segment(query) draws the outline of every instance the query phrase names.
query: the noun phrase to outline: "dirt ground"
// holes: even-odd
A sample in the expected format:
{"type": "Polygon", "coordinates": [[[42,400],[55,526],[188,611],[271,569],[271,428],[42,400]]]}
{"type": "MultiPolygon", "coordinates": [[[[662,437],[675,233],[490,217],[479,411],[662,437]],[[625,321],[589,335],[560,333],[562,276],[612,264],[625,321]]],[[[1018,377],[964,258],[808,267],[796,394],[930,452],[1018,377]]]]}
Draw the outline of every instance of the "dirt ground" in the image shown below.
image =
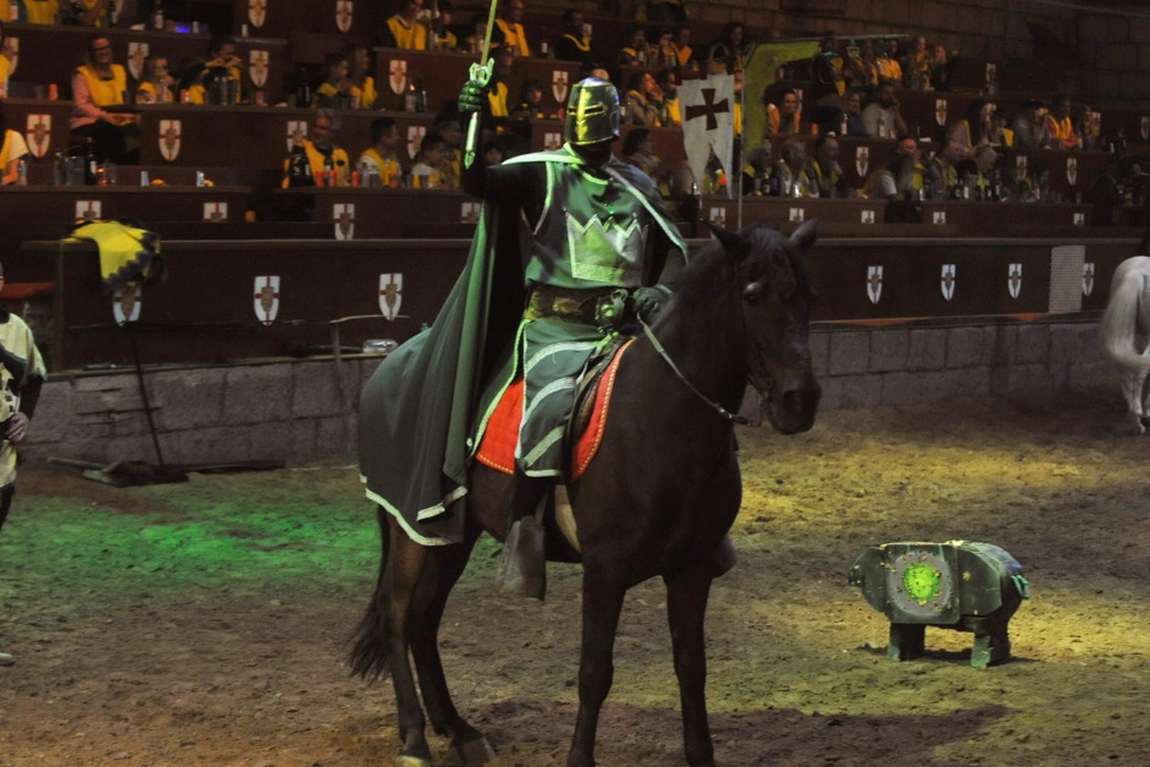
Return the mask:
{"type": "MultiPolygon", "coordinates": [[[[811,433],[788,439],[764,430],[741,431],[746,497],[735,533],[741,564],[715,586],[709,616],[709,704],[720,765],[1144,765],[1150,763],[1150,622],[1149,438],[1116,437],[1113,396],[1094,400],[1016,403],[991,409],[965,404],[917,409],[825,414],[811,433]],[[900,664],[883,657],[887,623],[844,578],[851,560],[865,545],[894,540],[950,540],[958,537],[1001,544],[1024,564],[1034,592],[1011,623],[1016,660],[982,672],[968,667],[970,635],[930,628],[927,659],[900,664]]],[[[16,665],[0,669],[0,763],[3,767],[130,765],[389,766],[398,750],[390,684],[368,686],[347,676],[343,646],[372,589],[377,561],[375,524],[350,467],[225,476],[195,476],[189,485],[115,491],[47,468],[25,468],[13,514],[0,536],[0,648],[16,656],[16,665]]],[[[449,679],[464,715],[489,735],[503,766],[548,767],[564,763],[576,700],[579,570],[553,565],[550,598],[544,605],[511,600],[490,590],[496,547],[483,543],[449,605],[442,640],[449,679]]],[[[684,765],[662,587],[654,581],[632,590],[617,641],[615,684],[599,732],[599,762],[606,767],[684,765]]],[[[438,764],[452,764],[446,741],[432,737],[438,764]]]]}

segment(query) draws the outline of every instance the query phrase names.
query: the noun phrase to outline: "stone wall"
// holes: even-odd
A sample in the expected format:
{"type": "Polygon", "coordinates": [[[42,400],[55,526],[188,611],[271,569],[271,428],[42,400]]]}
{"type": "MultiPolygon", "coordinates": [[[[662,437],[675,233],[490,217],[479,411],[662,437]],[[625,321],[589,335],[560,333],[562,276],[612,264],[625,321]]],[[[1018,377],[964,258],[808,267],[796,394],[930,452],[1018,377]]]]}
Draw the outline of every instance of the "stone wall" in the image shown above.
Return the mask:
{"type": "MultiPolygon", "coordinates": [[[[811,337],[814,364],[824,391],[824,410],[927,403],[957,397],[989,398],[1026,393],[1052,393],[1110,383],[1112,376],[1095,343],[1096,325],[1088,323],[1031,323],[1006,325],[872,329],[818,329],[811,337]]],[[[378,358],[348,358],[337,369],[332,360],[267,362],[226,366],[203,366],[145,371],[147,391],[166,460],[179,465],[279,458],[292,464],[353,461],[356,432],[355,414],[360,388],[378,364],[378,358]]],[[[134,374],[125,370],[112,373],[65,375],[47,382],[27,445],[27,456],[34,459],[56,456],[102,462],[133,459],[156,460],[134,374]]]]}

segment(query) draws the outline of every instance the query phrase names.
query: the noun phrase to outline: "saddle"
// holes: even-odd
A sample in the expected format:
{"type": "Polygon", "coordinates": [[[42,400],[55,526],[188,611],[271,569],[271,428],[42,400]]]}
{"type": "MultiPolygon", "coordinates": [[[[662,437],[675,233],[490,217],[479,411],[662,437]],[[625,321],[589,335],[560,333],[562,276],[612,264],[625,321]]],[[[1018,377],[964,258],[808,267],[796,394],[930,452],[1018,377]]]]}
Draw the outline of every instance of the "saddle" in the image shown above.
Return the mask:
{"type": "MultiPolygon", "coordinates": [[[[577,386],[574,407],[565,431],[565,442],[568,466],[567,481],[578,479],[586,470],[597,452],[605,431],[614,381],[622,355],[633,339],[620,338],[591,360],[588,369],[580,378],[577,386]]],[[[505,390],[487,423],[475,459],[486,466],[509,475],[515,473],[515,451],[522,414],[523,381],[519,378],[505,390]]]]}

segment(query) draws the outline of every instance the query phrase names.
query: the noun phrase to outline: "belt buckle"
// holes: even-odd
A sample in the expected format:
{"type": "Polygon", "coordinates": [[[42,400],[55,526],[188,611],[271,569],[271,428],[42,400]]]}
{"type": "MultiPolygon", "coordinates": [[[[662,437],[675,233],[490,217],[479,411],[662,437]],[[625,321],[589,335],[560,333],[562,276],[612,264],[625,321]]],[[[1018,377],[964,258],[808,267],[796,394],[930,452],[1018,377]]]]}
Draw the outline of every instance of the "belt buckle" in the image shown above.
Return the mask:
{"type": "Polygon", "coordinates": [[[620,288],[598,299],[595,308],[595,323],[601,332],[606,334],[619,325],[623,319],[629,294],[627,290],[620,288]]]}

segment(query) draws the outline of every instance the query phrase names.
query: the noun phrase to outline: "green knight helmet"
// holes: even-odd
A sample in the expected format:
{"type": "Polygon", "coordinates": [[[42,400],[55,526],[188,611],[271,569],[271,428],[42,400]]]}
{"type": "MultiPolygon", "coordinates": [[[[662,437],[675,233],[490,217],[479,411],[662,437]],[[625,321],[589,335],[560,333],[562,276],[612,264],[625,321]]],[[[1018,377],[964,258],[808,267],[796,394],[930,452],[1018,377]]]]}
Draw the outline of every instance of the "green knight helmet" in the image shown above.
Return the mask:
{"type": "Polygon", "coordinates": [[[618,94],[611,82],[588,76],[573,87],[567,104],[564,134],[565,140],[572,145],[581,146],[594,144],[615,139],[620,136],[620,108],[618,94]]]}

